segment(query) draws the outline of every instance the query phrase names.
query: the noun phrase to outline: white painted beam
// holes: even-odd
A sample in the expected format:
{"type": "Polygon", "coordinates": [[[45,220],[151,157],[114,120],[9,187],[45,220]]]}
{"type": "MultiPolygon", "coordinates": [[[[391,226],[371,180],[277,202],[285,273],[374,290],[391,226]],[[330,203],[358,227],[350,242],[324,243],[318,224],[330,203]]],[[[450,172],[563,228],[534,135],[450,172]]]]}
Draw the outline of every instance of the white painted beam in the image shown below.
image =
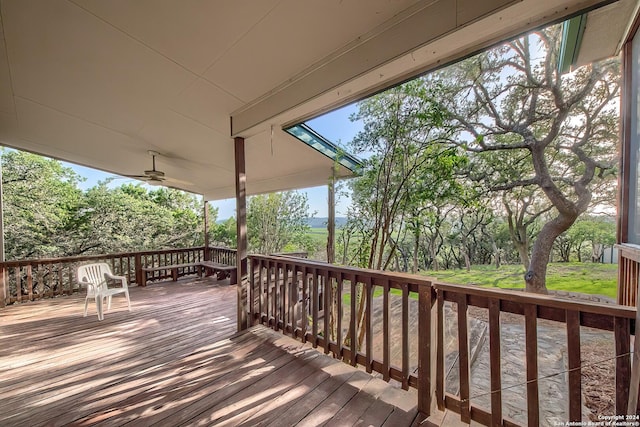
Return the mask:
{"type": "Polygon", "coordinates": [[[250,137],[271,124],[285,125],[297,123],[344,105],[495,44],[544,25],[612,1],[594,0],[495,0],[479,2],[472,0],[432,0],[423,2],[356,43],[316,64],[307,71],[232,114],[232,136],[250,137]]]}

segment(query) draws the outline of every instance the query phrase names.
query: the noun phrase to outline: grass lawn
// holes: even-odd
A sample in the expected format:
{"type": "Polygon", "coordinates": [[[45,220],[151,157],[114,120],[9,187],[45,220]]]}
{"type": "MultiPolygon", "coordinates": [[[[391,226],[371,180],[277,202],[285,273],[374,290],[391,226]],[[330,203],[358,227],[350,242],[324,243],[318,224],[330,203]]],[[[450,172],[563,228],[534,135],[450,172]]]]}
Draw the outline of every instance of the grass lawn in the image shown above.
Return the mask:
{"type": "Polygon", "coordinates": [[[327,240],[328,236],[328,230],[325,228],[311,228],[307,233],[317,244],[326,245],[327,240]]]}
{"type": "MultiPolygon", "coordinates": [[[[547,280],[547,288],[551,290],[559,290],[589,294],[603,295],[615,299],[617,284],[617,265],[607,264],[581,263],[552,263],[548,265],[547,280]]],[[[517,265],[507,265],[497,269],[493,266],[481,265],[472,267],[470,273],[465,270],[453,270],[427,271],[422,274],[433,277],[441,281],[456,284],[474,284],[488,287],[509,288],[524,288],[524,267],[517,265]]]]}

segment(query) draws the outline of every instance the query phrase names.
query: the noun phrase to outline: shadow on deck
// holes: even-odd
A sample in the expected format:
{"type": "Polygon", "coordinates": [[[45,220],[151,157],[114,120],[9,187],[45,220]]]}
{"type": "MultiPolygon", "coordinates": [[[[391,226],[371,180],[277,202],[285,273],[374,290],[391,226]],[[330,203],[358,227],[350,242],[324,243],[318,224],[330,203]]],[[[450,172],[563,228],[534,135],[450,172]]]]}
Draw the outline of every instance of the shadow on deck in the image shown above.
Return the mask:
{"type": "Polygon", "coordinates": [[[116,297],[111,310],[100,323],[91,305],[88,317],[83,318],[83,296],[62,297],[12,306],[0,311],[0,371],[0,425],[121,425],[127,423],[134,425],[278,425],[409,425],[418,423],[415,392],[402,391],[279,333],[260,326],[236,335],[236,288],[207,279],[163,283],[131,289],[132,313],[127,312],[123,299],[116,297]]]}

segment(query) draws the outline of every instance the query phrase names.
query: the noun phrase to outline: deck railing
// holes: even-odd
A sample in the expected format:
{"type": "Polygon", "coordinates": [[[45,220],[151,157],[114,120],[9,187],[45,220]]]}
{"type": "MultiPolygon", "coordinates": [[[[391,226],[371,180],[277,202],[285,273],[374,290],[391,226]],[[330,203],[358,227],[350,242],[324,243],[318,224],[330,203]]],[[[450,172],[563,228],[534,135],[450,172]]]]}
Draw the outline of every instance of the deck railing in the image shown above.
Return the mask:
{"type": "Polygon", "coordinates": [[[415,387],[418,391],[418,408],[428,415],[434,406],[459,413],[463,422],[475,421],[487,425],[538,425],[540,418],[539,362],[538,329],[539,321],[550,322],[566,331],[566,341],[562,350],[567,356],[567,367],[556,375],[567,376],[568,390],[565,400],[568,421],[582,420],[581,340],[584,327],[608,332],[615,351],[615,414],[626,412],[630,369],[630,337],[634,330],[636,309],[615,305],[603,305],[530,294],[440,283],[425,277],[343,267],[302,259],[268,256],[250,256],[248,299],[248,313],[254,324],[261,323],[313,345],[352,365],[360,364],[369,372],[379,372],[385,380],[397,380],[404,388],[415,387]],[[501,355],[501,318],[505,314],[522,320],[524,340],[521,345],[524,354],[522,390],[526,398],[526,420],[515,421],[502,414],[505,360],[501,355]],[[483,391],[477,383],[471,396],[470,368],[472,356],[469,346],[469,307],[486,312],[489,352],[487,385],[483,391]],[[445,349],[445,325],[457,342],[457,394],[448,393],[446,364],[449,359],[445,349]],[[365,302],[363,310],[359,313],[355,295],[360,295],[365,302]],[[486,396],[485,405],[477,403],[480,395],[486,396]]]}
{"type": "Polygon", "coordinates": [[[640,246],[629,244],[620,244],[616,246],[618,250],[618,291],[617,300],[618,304],[636,307],[638,286],[640,275],[640,246]]]}
{"type": "MultiPolygon", "coordinates": [[[[42,298],[70,294],[79,290],[75,276],[75,271],[78,265],[89,262],[105,262],[109,264],[114,274],[125,276],[129,283],[145,286],[142,267],[155,267],[167,265],[193,263],[205,260],[205,247],[186,248],[81,256],[58,258],[11,261],[0,263],[0,306],[17,302],[30,301],[42,298]]],[[[210,260],[235,266],[235,250],[227,248],[215,247],[208,247],[208,255],[210,260]]],[[[150,280],[158,280],[170,278],[169,272],[158,271],[150,280]]],[[[180,275],[196,274],[196,267],[180,269],[180,275]]]]}

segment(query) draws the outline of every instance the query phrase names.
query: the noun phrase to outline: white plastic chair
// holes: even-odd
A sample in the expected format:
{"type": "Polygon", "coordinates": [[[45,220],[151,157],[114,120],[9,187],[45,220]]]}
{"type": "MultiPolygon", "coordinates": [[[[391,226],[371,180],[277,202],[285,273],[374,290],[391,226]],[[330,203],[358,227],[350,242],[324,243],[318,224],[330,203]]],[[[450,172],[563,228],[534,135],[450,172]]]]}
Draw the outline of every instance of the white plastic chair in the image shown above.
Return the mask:
{"type": "Polygon", "coordinates": [[[84,316],[86,318],[89,299],[95,299],[98,317],[99,321],[104,319],[103,310],[103,304],[104,298],[108,298],[107,311],[111,309],[111,302],[112,296],[121,293],[125,295],[127,301],[129,312],[131,309],[126,277],[113,275],[109,266],[105,263],[96,263],[79,266],[77,269],[78,284],[87,286],[87,294],[85,299],[84,316]],[[108,288],[107,283],[108,278],[122,282],[122,287],[116,288],[108,288]]]}

